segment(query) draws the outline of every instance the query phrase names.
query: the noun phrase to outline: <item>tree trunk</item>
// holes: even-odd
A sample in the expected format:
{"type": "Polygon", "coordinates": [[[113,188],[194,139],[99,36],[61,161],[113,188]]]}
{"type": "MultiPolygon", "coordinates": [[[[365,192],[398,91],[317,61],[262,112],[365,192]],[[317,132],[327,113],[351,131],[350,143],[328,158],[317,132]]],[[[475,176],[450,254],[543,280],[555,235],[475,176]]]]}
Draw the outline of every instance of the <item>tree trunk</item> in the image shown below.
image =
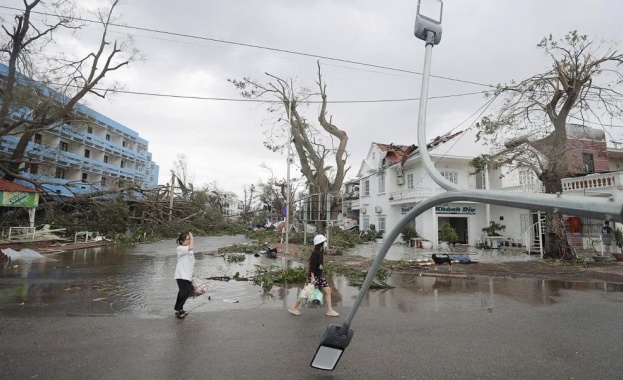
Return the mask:
{"type": "Polygon", "coordinates": [[[11,182],[15,180],[14,173],[19,173],[21,164],[27,148],[28,144],[32,138],[33,132],[27,129],[22,135],[19,140],[9,162],[7,162],[7,171],[5,172],[4,179],[11,182]]]}
{"type": "MultiPolygon", "coordinates": [[[[544,258],[569,260],[573,259],[573,257],[567,238],[561,213],[556,212],[548,212],[546,222],[545,249],[544,258]]],[[[541,177],[547,193],[554,194],[562,192],[562,182],[560,176],[556,175],[551,172],[544,172],[541,177]]]]}

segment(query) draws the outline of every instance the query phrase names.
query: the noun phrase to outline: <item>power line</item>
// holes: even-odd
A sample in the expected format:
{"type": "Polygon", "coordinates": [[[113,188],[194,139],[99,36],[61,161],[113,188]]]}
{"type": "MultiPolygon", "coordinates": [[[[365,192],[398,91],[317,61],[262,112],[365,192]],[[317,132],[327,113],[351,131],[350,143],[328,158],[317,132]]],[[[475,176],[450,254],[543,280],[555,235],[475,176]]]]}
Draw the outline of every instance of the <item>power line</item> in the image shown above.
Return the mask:
{"type": "MultiPolygon", "coordinates": [[[[239,102],[275,103],[282,103],[281,100],[244,99],[232,98],[207,97],[186,95],[165,94],[133,91],[119,90],[93,89],[99,91],[104,91],[134,95],[187,99],[220,101],[239,102]]],[[[399,102],[415,101],[421,98],[403,98],[401,99],[385,99],[363,100],[336,100],[332,101],[328,100],[326,104],[343,104],[366,103],[376,103],[399,102]]],[[[474,95],[484,93],[481,91],[477,92],[432,96],[428,97],[428,99],[437,99],[458,97],[474,95]]],[[[296,101],[300,103],[311,104],[322,104],[322,101],[304,100],[306,101],[296,101]]]]}
{"type": "MultiPolygon", "coordinates": [[[[258,45],[194,35],[141,27],[111,23],[108,25],[126,29],[137,30],[180,37],[210,41],[214,42],[247,47],[278,52],[295,55],[322,59],[339,62],[380,69],[417,75],[421,75],[423,73],[404,69],[400,69],[387,66],[371,64],[363,62],[307,53],[258,45]]],[[[436,75],[429,75],[434,78],[452,81],[462,83],[487,87],[493,88],[494,86],[477,82],[436,75]]],[[[60,16],[52,13],[41,12],[32,10],[31,13],[61,18],[69,18],[64,16],[60,16]]],[[[77,17],[71,17],[72,20],[94,23],[100,23],[99,21],[86,19],[77,17]]],[[[21,12],[22,10],[14,7],[0,6],[2,8],[21,12]]]]}

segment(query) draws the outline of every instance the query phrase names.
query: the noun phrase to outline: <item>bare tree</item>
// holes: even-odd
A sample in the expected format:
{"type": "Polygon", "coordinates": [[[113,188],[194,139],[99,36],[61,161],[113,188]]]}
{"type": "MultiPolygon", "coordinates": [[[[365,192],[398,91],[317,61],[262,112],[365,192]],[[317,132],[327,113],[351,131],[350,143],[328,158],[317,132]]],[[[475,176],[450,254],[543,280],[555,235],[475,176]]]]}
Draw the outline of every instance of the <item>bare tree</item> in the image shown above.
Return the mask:
{"type": "MultiPolygon", "coordinates": [[[[508,85],[499,85],[491,95],[501,98],[501,103],[496,114],[485,118],[479,123],[478,139],[482,139],[493,148],[491,154],[482,156],[472,161],[476,167],[482,167],[486,164],[496,167],[505,164],[531,169],[542,182],[547,193],[562,193],[562,180],[574,171],[568,162],[568,127],[570,123],[582,124],[595,123],[604,127],[622,115],[623,111],[621,94],[623,79],[620,66],[623,62],[623,55],[616,50],[617,44],[592,41],[572,30],[562,40],[555,40],[551,35],[540,42],[537,46],[545,51],[552,59],[551,69],[516,83],[512,82],[508,85]]],[[[557,213],[548,213],[545,256],[552,258],[571,258],[561,214],[557,213]]]]}
{"type": "MultiPolygon", "coordinates": [[[[303,115],[299,107],[305,104],[313,94],[308,88],[301,88],[295,93],[292,83],[271,74],[265,73],[272,79],[267,83],[262,83],[246,78],[239,80],[228,80],[241,90],[242,97],[254,99],[277,99],[278,103],[269,104],[268,112],[278,114],[277,121],[286,121],[290,133],[270,133],[264,144],[267,148],[276,151],[282,151],[289,143],[293,144],[301,171],[307,182],[309,193],[319,193],[325,196],[333,195],[329,210],[326,210],[326,202],[318,202],[316,205],[323,216],[329,211],[332,219],[336,218],[341,209],[340,198],[337,196],[341,190],[344,178],[348,170],[346,166],[348,135],[333,124],[332,118],[327,119],[327,99],[326,86],[323,82],[319,62],[318,64],[318,78],[316,82],[322,102],[318,118],[321,129],[313,127],[303,115]],[[291,134],[291,140],[284,136],[291,134]],[[274,139],[275,135],[282,139],[274,139]]],[[[280,128],[284,125],[276,123],[280,128]]]]}
{"type": "Polygon", "coordinates": [[[10,135],[21,136],[10,158],[2,160],[1,167],[7,180],[19,178],[32,182],[38,187],[38,182],[18,175],[24,163],[28,143],[37,131],[52,130],[67,126],[79,127],[90,123],[89,119],[73,109],[87,93],[105,98],[108,92],[117,88],[118,84],[112,84],[102,90],[95,86],[103,84],[105,76],[127,65],[140,57],[130,41],[109,40],[109,28],[114,21],[113,14],[120,0],[112,0],[108,9],[96,11],[93,15],[103,29],[99,43],[94,51],[82,57],[73,57],[67,52],[45,55],[45,50],[55,43],[54,36],[62,30],[76,33],[87,24],[80,18],[74,2],[67,0],[48,2],[40,0],[24,1],[24,11],[15,17],[14,24],[10,30],[6,24],[2,26],[7,38],[0,47],[0,58],[9,64],[5,77],[1,78],[4,85],[0,110],[0,138],[10,135]],[[39,22],[34,20],[33,13],[44,19],[39,22]],[[52,12],[58,16],[47,16],[52,12]],[[41,8],[42,12],[34,11],[41,8]]]}

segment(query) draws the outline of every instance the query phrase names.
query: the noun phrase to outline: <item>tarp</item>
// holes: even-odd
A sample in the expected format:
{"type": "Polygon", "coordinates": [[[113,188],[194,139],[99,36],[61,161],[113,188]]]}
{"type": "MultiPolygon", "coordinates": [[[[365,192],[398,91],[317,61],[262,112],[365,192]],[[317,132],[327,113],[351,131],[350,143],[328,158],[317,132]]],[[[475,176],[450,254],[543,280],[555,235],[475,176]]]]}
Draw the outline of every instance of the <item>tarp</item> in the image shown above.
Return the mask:
{"type": "Polygon", "coordinates": [[[45,258],[45,256],[34,250],[26,248],[19,251],[10,248],[6,248],[1,250],[1,252],[8,256],[13,260],[21,259],[26,260],[33,260],[45,258]]]}

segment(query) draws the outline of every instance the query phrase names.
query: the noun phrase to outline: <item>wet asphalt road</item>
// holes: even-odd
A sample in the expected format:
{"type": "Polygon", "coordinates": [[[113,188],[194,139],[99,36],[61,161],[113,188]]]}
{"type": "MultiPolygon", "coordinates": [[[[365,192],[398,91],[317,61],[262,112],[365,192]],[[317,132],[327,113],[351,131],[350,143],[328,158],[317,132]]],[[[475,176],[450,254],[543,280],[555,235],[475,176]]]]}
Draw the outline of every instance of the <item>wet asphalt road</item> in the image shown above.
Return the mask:
{"type": "MultiPolygon", "coordinates": [[[[530,379],[618,379],[623,377],[623,362],[620,358],[623,329],[619,328],[623,310],[622,284],[539,281],[527,279],[447,279],[392,275],[394,289],[369,293],[353,322],[355,336],[334,372],[310,369],[309,362],[328,323],[342,323],[357,293],[342,277],[331,278],[336,308],[343,315],[337,318],[325,317],[321,309],[304,309],[301,317],[290,316],[284,308],[295,299],[298,286],[277,288],[265,296],[249,283],[211,283],[211,301],[201,297],[189,301],[190,316],[184,320],[174,319],[169,308],[176,289],[171,290],[171,263],[168,242],[135,247],[129,252],[98,253],[100,259],[73,253],[71,260],[62,255],[47,263],[34,265],[38,270],[3,272],[0,278],[0,378],[5,379],[312,379],[530,379]],[[86,285],[109,284],[109,291],[94,290],[86,285]]],[[[233,267],[213,258],[199,258],[197,267],[212,275],[253,266],[250,256],[248,264],[233,267]]],[[[231,241],[223,238],[211,238],[204,242],[206,250],[231,241]]]]}

